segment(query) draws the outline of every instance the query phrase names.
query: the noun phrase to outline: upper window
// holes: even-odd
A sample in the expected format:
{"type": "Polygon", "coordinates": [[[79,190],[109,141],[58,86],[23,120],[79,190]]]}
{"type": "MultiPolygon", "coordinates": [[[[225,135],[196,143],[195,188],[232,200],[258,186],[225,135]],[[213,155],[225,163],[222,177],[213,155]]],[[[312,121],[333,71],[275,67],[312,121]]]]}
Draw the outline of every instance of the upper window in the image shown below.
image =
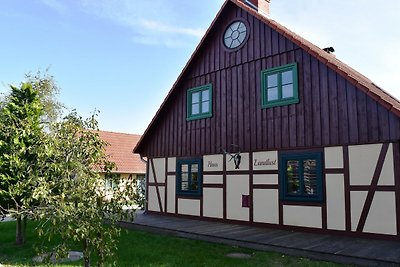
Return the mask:
{"type": "Polygon", "coordinates": [[[186,159],[184,160],[177,160],[177,194],[184,195],[201,195],[202,189],[202,159],[186,159]]]}
{"type": "Polygon", "coordinates": [[[270,107],[286,105],[297,103],[299,102],[298,91],[298,83],[297,64],[295,63],[280,67],[269,69],[262,71],[262,107],[270,107]]]}
{"type": "Polygon", "coordinates": [[[280,156],[280,175],[281,181],[280,185],[281,195],[281,199],[285,200],[302,201],[312,201],[319,202],[323,200],[322,183],[322,169],[321,152],[316,152],[314,153],[282,153],[280,156]]]}
{"type": "Polygon", "coordinates": [[[232,49],[238,48],[240,46],[245,42],[247,35],[247,28],[244,22],[240,21],[235,21],[229,25],[225,31],[224,36],[224,44],[227,48],[232,49]]]}
{"type": "Polygon", "coordinates": [[[213,85],[209,84],[204,86],[193,88],[188,90],[187,95],[187,119],[189,120],[205,118],[212,116],[212,86],[213,85]]]}

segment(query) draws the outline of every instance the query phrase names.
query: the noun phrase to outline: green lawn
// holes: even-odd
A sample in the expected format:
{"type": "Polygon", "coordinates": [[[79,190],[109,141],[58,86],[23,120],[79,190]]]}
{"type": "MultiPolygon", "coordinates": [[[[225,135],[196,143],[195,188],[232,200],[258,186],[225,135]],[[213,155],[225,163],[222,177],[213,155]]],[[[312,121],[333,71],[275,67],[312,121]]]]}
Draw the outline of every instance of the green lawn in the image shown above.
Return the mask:
{"type": "MultiPolygon", "coordinates": [[[[117,266],[164,266],[162,267],[174,266],[263,266],[342,266],[337,264],[322,262],[301,258],[281,255],[282,254],[264,252],[223,245],[156,234],[139,231],[127,231],[123,230],[120,238],[119,249],[117,253],[117,266]],[[250,259],[241,259],[229,258],[224,255],[235,252],[241,252],[253,255],[250,259]]],[[[34,232],[35,222],[28,222],[28,243],[22,247],[18,247],[14,245],[15,231],[15,222],[0,223],[0,224],[0,265],[9,266],[33,266],[31,259],[35,254],[35,250],[31,247],[36,247],[41,245],[43,241],[39,240],[34,232]]],[[[83,262],[76,262],[68,265],[57,265],[60,266],[81,266],[83,262]]]]}

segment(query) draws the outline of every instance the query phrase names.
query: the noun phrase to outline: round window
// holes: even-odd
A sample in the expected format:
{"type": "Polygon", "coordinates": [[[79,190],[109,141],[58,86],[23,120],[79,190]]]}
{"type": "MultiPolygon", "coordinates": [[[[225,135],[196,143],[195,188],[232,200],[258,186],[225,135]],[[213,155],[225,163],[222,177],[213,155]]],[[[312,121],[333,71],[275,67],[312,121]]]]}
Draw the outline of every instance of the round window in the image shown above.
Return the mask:
{"type": "Polygon", "coordinates": [[[224,34],[224,44],[227,48],[232,49],[234,49],[238,47],[242,44],[243,44],[246,39],[247,33],[247,29],[245,23],[241,21],[235,21],[228,26],[224,34]]]}

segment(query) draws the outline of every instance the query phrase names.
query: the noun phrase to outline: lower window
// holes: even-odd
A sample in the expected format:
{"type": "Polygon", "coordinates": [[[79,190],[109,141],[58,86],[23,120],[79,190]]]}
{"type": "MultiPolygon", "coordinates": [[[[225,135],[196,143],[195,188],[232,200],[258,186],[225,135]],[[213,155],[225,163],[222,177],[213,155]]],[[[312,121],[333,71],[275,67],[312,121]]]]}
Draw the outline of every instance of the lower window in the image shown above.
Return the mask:
{"type": "Polygon", "coordinates": [[[108,190],[116,190],[119,186],[120,181],[121,177],[121,175],[116,173],[109,173],[111,174],[106,174],[105,181],[105,189],[108,190]]]}
{"type": "Polygon", "coordinates": [[[323,201],[322,170],[322,152],[315,152],[313,153],[284,153],[280,154],[280,176],[281,180],[280,185],[280,194],[282,200],[299,201],[312,201],[319,202],[323,201]]]}
{"type": "Polygon", "coordinates": [[[201,195],[202,189],[202,159],[182,159],[177,161],[177,194],[182,195],[201,195]]]}

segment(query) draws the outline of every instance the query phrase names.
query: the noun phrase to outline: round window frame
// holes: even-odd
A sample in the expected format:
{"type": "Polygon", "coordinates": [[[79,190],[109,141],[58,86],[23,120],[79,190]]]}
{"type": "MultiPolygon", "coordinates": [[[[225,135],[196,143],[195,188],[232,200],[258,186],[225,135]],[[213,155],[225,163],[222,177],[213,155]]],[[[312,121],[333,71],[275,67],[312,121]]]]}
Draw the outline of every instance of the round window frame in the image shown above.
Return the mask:
{"type": "Polygon", "coordinates": [[[247,20],[246,20],[242,18],[235,18],[231,20],[225,25],[227,25],[224,29],[224,30],[220,39],[221,40],[221,44],[224,50],[228,52],[235,52],[241,49],[247,42],[250,36],[251,31],[250,26],[250,25],[247,20]],[[235,48],[229,48],[225,45],[224,38],[226,32],[229,27],[236,22],[243,22],[246,28],[246,36],[242,43],[237,47],[235,48]]]}

